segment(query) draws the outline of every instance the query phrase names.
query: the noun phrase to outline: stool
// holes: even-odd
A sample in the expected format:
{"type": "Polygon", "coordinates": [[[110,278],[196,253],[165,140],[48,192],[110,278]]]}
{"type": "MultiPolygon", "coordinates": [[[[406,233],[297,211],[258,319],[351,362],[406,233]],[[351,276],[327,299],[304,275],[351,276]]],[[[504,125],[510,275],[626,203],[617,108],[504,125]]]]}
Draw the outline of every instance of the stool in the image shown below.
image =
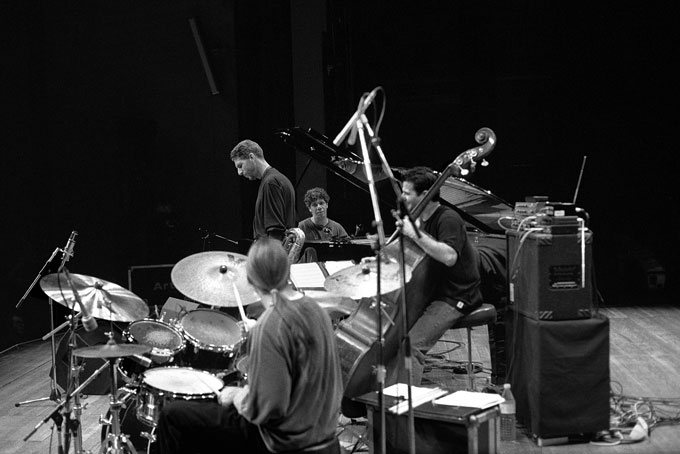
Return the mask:
{"type": "Polygon", "coordinates": [[[291,451],[285,451],[285,454],[340,454],[341,452],[340,444],[337,436],[333,436],[332,438],[326,441],[313,446],[311,446],[301,450],[291,451]]]}
{"type": "MultiPolygon", "coordinates": [[[[480,326],[487,325],[490,339],[492,335],[493,324],[496,322],[496,310],[494,306],[490,304],[483,303],[480,307],[461,318],[453,325],[448,329],[458,329],[467,328],[467,334],[468,360],[467,362],[468,391],[474,391],[474,379],[472,357],[471,333],[473,328],[480,326]]],[[[490,354],[493,355],[490,346],[490,354]]]]}

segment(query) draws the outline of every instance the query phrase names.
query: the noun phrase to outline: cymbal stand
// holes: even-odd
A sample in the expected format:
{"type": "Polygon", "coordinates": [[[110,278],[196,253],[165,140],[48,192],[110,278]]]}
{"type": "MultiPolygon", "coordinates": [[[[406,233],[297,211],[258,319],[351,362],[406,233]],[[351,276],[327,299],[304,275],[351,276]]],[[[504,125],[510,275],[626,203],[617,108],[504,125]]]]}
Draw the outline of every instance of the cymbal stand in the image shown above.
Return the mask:
{"type": "MultiPolygon", "coordinates": [[[[127,449],[129,453],[135,453],[137,452],[127,435],[121,433],[119,414],[123,403],[118,397],[117,376],[116,371],[118,367],[111,367],[110,371],[112,388],[109,396],[110,404],[110,421],[105,421],[100,418],[100,422],[110,424],[110,429],[105,440],[102,440],[101,453],[120,454],[125,454],[127,449]]],[[[109,333],[109,334],[113,340],[113,333],[109,333]]],[[[116,362],[120,359],[119,357],[116,362]]]]}
{"type": "MultiPolygon", "coordinates": [[[[77,454],[82,454],[82,429],[80,421],[80,417],[82,413],[82,407],[80,401],[80,393],[72,392],[67,394],[66,398],[63,405],[64,409],[63,413],[65,421],[64,440],[64,444],[65,452],[68,453],[72,437],[74,441],[74,452],[77,454]]],[[[67,390],[76,389],[80,389],[79,377],[83,367],[76,358],[73,351],[78,347],[76,342],[78,319],[74,310],[76,302],[74,301],[73,306],[70,307],[71,311],[70,326],[68,334],[69,338],[68,347],[69,369],[69,374],[67,377],[67,390]]],[[[66,278],[74,294],[75,300],[79,299],[77,292],[71,284],[68,272],[63,266],[66,278]]]]}
{"type": "MultiPolygon", "coordinates": [[[[57,406],[51,413],[32,429],[32,431],[22,440],[25,442],[44,424],[51,419],[53,419],[57,425],[60,433],[61,431],[61,422],[63,417],[60,412],[65,407],[65,401],[57,406]]],[[[105,368],[109,366],[110,361],[107,361],[80,385],[69,394],[66,396],[71,397],[80,394],[82,390],[92,382],[105,368]]]]}
{"type": "MultiPolygon", "coordinates": [[[[50,382],[50,392],[49,396],[19,402],[15,403],[15,407],[48,400],[60,402],[61,396],[56,380],[56,345],[54,335],[55,331],[54,324],[54,319],[53,300],[48,297],[50,312],[50,332],[42,338],[43,342],[48,336],[51,340],[51,352],[52,376],[50,382]]],[[[28,288],[15,307],[17,309],[21,306],[37,283],[42,277],[48,266],[56,256],[59,251],[65,254],[65,250],[58,247],[57,246],[40,270],[28,288]]]]}

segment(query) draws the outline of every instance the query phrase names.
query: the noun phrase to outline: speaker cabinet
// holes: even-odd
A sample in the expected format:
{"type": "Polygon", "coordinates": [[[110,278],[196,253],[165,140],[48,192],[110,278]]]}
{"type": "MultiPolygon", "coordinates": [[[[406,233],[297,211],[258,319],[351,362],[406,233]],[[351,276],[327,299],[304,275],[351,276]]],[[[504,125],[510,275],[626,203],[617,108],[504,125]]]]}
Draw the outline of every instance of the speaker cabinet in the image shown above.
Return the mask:
{"type": "Polygon", "coordinates": [[[588,320],[542,321],[526,317],[513,311],[507,311],[509,379],[517,402],[517,419],[526,426],[535,437],[552,438],[585,433],[592,433],[609,428],[609,319],[599,314],[588,320]]]}
{"type": "Polygon", "coordinates": [[[528,317],[546,320],[564,320],[590,318],[593,306],[592,275],[592,232],[585,232],[585,246],[582,247],[582,237],[580,233],[568,234],[554,234],[538,232],[521,232],[510,230],[507,233],[509,303],[514,310],[528,317]]]}

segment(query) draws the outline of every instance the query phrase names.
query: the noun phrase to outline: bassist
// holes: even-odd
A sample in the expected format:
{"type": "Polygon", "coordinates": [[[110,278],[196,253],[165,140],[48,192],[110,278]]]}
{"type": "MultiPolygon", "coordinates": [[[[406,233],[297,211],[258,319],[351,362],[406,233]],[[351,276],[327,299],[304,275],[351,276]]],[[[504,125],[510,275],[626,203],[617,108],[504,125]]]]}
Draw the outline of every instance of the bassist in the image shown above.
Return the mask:
{"type": "MultiPolygon", "coordinates": [[[[426,355],[444,333],[462,317],[481,305],[480,276],[477,264],[476,249],[468,242],[464,220],[454,210],[439,203],[439,186],[436,187],[437,194],[427,194],[437,179],[435,175],[430,169],[423,167],[417,167],[407,170],[403,177],[403,190],[402,197],[410,213],[422,201],[429,198],[413,225],[406,217],[397,220],[396,224],[403,234],[418,245],[432,260],[439,277],[431,301],[424,301],[423,307],[409,307],[407,312],[415,315],[417,319],[409,331],[413,358],[412,385],[419,385],[421,381],[426,355]]],[[[387,363],[387,385],[397,382],[406,383],[405,371],[399,358],[395,358],[387,363]]]]}

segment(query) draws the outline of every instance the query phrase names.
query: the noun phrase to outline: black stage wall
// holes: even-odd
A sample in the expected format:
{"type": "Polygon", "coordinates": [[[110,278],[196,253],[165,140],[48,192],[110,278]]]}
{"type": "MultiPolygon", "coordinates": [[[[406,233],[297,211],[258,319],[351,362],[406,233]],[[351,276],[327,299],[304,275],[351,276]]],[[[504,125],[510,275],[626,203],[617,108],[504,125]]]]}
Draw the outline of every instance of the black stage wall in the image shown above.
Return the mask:
{"type": "MultiPolygon", "coordinates": [[[[272,136],[276,129],[294,126],[315,126],[333,138],[355,110],[361,94],[381,84],[389,97],[380,136],[389,163],[396,168],[424,164],[439,170],[474,144],[474,132],[481,126],[491,127],[499,138],[488,167],[473,174],[471,181],[513,203],[527,195],[547,195],[555,201],[572,201],[583,156],[589,156],[577,202],[589,212],[598,241],[592,255],[605,298],[622,287],[644,282],[644,270],[637,270],[645,257],[657,258],[667,270],[666,287],[677,288],[677,244],[668,237],[670,214],[679,203],[673,171],[678,165],[672,111],[677,103],[675,70],[668,65],[674,16],[667,5],[604,1],[588,7],[557,1],[530,3],[363,1],[326,0],[324,8],[291,7],[291,2],[194,0],[129,2],[41,0],[0,0],[0,31],[5,49],[0,97],[3,107],[2,230],[4,259],[0,264],[5,299],[2,304],[3,333],[12,332],[14,306],[53,249],[64,245],[72,229],[80,232],[71,271],[125,284],[128,266],[168,263],[201,249],[199,226],[231,238],[248,237],[256,184],[238,178],[223,153],[241,138],[260,139],[272,164],[292,176],[299,170],[295,153],[272,136]],[[188,21],[195,17],[219,93],[212,95],[188,21]],[[323,52],[309,45],[315,38],[323,52]]],[[[327,182],[333,199],[330,213],[351,231],[357,220],[372,219],[368,194],[355,190],[334,177],[327,182]]],[[[32,312],[47,310],[38,290],[32,312]]]]}
{"type": "MultiPolygon", "coordinates": [[[[1,348],[21,340],[34,339],[48,331],[49,312],[46,297],[36,288],[18,311],[13,308],[55,248],[64,246],[71,230],[79,231],[74,257],[69,264],[70,272],[91,275],[126,287],[129,266],[170,263],[203,249],[199,228],[235,239],[249,236],[256,183],[238,177],[227,152],[240,139],[250,137],[262,142],[271,163],[287,173],[294,172],[294,154],[275,140],[272,133],[276,128],[292,126],[290,51],[290,14],[287,3],[248,2],[247,7],[232,1],[114,2],[19,1],[1,0],[0,10],[2,36],[6,51],[1,89],[6,134],[3,138],[2,215],[3,260],[0,264],[4,293],[1,305],[2,335],[1,348]],[[194,18],[219,94],[212,94],[190,24],[194,18]]],[[[226,249],[230,244],[214,240],[212,248],[226,249]]]]}

